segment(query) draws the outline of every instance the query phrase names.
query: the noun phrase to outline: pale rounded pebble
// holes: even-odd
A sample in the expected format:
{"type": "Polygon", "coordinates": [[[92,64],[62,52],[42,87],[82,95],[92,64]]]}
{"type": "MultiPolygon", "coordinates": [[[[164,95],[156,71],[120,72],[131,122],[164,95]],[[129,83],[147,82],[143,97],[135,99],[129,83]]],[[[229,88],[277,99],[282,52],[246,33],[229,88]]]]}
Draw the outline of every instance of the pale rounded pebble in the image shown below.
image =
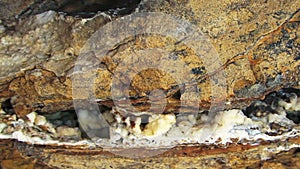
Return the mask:
{"type": "Polygon", "coordinates": [[[46,118],[43,116],[39,115],[37,116],[36,116],[35,120],[35,124],[38,125],[45,125],[47,122],[46,118]]]}
{"type": "Polygon", "coordinates": [[[73,128],[65,126],[59,126],[61,127],[57,127],[56,130],[57,137],[76,137],[80,138],[81,137],[81,133],[79,129],[80,128],[73,128]]]}

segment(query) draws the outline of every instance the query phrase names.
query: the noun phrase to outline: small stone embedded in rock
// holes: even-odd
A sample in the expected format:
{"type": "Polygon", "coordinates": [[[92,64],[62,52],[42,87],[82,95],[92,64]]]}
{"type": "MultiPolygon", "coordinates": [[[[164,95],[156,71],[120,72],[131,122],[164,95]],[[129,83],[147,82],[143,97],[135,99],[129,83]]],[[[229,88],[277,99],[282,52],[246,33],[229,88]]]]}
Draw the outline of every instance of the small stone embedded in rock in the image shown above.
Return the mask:
{"type": "Polygon", "coordinates": [[[37,116],[36,116],[35,120],[35,124],[38,125],[45,125],[47,122],[46,118],[43,116],[39,115],[37,116]]]}
{"type": "Polygon", "coordinates": [[[28,118],[27,124],[30,126],[33,126],[35,122],[36,116],[37,116],[36,112],[33,112],[25,116],[28,118]]]}
{"type": "Polygon", "coordinates": [[[65,126],[59,126],[61,127],[57,127],[56,130],[56,135],[58,138],[65,139],[74,139],[79,140],[81,137],[81,133],[79,129],[80,128],[73,128],[65,126]]]}
{"type": "Polygon", "coordinates": [[[279,100],[278,105],[284,107],[286,111],[287,110],[291,110],[300,111],[300,97],[299,99],[295,93],[288,93],[290,94],[285,94],[285,97],[279,100]]]}
{"type": "Polygon", "coordinates": [[[140,127],[141,123],[141,118],[140,117],[136,117],[135,124],[132,129],[133,133],[140,134],[142,132],[140,127]]]}
{"type": "Polygon", "coordinates": [[[40,25],[46,24],[47,23],[53,20],[55,17],[57,13],[54,11],[49,11],[42,13],[35,16],[36,18],[36,23],[40,25]]]}
{"type": "Polygon", "coordinates": [[[142,133],[143,135],[148,136],[158,136],[164,134],[169,131],[169,130],[176,122],[176,118],[174,114],[168,114],[166,115],[159,115],[154,117],[150,117],[149,122],[145,127],[144,131],[142,133]]]}
{"type": "Polygon", "coordinates": [[[43,130],[48,132],[51,133],[55,134],[56,132],[52,125],[48,123],[44,124],[46,125],[40,125],[39,127],[43,130]]]}

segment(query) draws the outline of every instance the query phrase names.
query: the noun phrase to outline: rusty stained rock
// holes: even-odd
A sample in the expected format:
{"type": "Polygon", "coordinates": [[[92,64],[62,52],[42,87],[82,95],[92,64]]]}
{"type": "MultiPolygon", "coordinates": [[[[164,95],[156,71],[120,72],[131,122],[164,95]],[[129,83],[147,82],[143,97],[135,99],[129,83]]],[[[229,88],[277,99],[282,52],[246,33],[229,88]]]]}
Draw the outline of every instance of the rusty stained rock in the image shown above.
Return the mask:
{"type": "MultiPolygon", "coordinates": [[[[279,147],[291,148],[293,143],[299,143],[299,138],[291,139],[286,143],[280,142],[268,143],[264,143],[260,145],[253,146],[249,145],[230,145],[226,148],[201,145],[185,146],[177,146],[157,156],[133,159],[117,156],[112,153],[112,150],[104,150],[100,148],[88,148],[56,146],[57,145],[48,146],[30,145],[23,143],[10,140],[0,140],[0,150],[2,155],[0,158],[2,168],[9,168],[12,166],[20,168],[106,168],[178,168],[185,168],[189,167],[198,168],[242,168],[255,168],[259,167],[264,168],[270,168],[274,167],[279,168],[299,168],[299,152],[297,148],[292,148],[286,151],[276,149],[279,147]]],[[[141,153],[141,150],[135,149],[137,150],[132,149],[131,152],[141,153]]]]}
{"type": "MultiPolygon", "coordinates": [[[[152,48],[161,48],[173,54],[179,60],[184,62],[189,73],[193,75],[191,83],[178,84],[172,75],[160,70],[149,69],[140,72],[133,77],[130,88],[131,101],[138,109],[144,111],[149,108],[148,95],[155,89],[161,89],[166,93],[168,103],[165,111],[177,111],[182,100],[199,100],[199,104],[202,109],[208,109],[212,100],[211,96],[213,91],[225,88],[226,99],[222,93],[215,101],[223,101],[232,102],[225,108],[239,108],[249,104],[251,100],[263,98],[266,94],[284,87],[292,87],[299,88],[299,11],[300,1],[268,1],[264,2],[244,1],[198,1],[194,0],[188,1],[164,1],[160,0],[140,2],[139,11],[156,11],[180,17],[194,24],[207,36],[219,55],[220,63],[219,68],[214,71],[207,70],[207,66],[189,46],[179,43],[177,39],[155,35],[142,35],[128,38],[112,47],[111,52],[99,62],[98,69],[85,76],[97,76],[93,90],[97,99],[101,100],[100,103],[109,106],[113,106],[111,91],[112,76],[123,77],[113,74],[116,70],[121,69],[120,62],[131,63],[123,69],[139,63],[138,58],[127,59],[135,52],[152,48]],[[217,85],[212,91],[212,81],[217,81],[220,70],[224,70],[226,85],[217,85]],[[179,91],[188,90],[196,84],[200,92],[200,98],[179,91]]],[[[111,19],[103,14],[88,20],[70,16],[65,16],[52,11],[36,15],[32,15],[18,20],[14,31],[7,31],[1,34],[0,55],[1,66],[0,77],[0,91],[1,101],[11,98],[16,113],[22,116],[34,110],[48,113],[72,108],[72,86],[73,68],[81,49],[89,37],[111,19]]],[[[187,74],[180,74],[181,70],[175,67],[173,71],[179,76],[184,76],[187,74]]],[[[165,67],[174,67],[171,63],[166,61],[165,67]]],[[[185,107],[185,111],[192,111],[194,107],[185,107]]],[[[73,96],[80,99],[87,97],[81,96],[73,96]]],[[[126,83],[127,78],[119,80],[126,83]]],[[[122,89],[122,84],[115,83],[122,89]]],[[[163,61],[158,57],[157,62],[163,61]]],[[[123,70],[128,71],[134,72],[134,70],[123,70]]]]}
{"type": "Polygon", "coordinates": [[[5,33],[1,38],[1,55],[0,59],[2,64],[1,69],[0,85],[1,91],[1,101],[12,97],[12,103],[16,111],[19,115],[26,114],[34,109],[44,109],[41,111],[46,111],[53,112],[72,108],[71,80],[65,76],[71,72],[79,52],[80,48],[88,37],[101,25],[105,24],[109,19],[103,16],[99,16],[91,21],[88,21],[83,24],[80,19],[60,15],[52,11],[41,14],[30,17],[20,22],[19,30],[11,35],[5,33]]]}

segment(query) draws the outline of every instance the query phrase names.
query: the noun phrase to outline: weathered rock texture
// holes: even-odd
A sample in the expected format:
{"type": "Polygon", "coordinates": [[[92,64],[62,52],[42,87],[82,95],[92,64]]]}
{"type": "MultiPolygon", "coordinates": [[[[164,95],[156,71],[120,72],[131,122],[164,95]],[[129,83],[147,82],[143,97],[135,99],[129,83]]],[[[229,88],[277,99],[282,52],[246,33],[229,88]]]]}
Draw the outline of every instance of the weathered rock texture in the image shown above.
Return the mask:
{"type": "MultiPolygon", "coordinates": [[[[102,61],[99,70],[95,72],[97,85],[94,90],[99,103],[111,107],[113,104],[110,91],[112,78],[118,64],[134,51],[151,48],[164,48],[168,51],[172,52],[186,64],[188,69],[194,75],[194,81],[201,91],[198,103],[202,109],[208,109],[212,100],[210,79],[214,79],[215,75],[223,69],[226,80],[226,97],[220,97],[218,101],[230,101],[226,108],[242,107],[249,104],[251,100],[263,98],[266,94],[284,87],[290,87],[299,88],[300,66],[300,17],[300,0],[257,1],[227,0],[216,1],[194,0],[146,0],[141,2],[137,10],[143,12],[161,12],[182,18],[196,25],[209,39],[219,55],[221,63],[219,68],[214,71],[208,71],[202,60],[198,58],[196,53],[184,44],[177,43],[176,39],[155,35],[142,35],[129,38],[114,46],[109,54],[102,61]]],[[[71,16],[48,10],[57,10],[62,8],[67,1],[36,1],[32,0],[20,1],[4,1],[0,2],[0,96],[0,102],[10,99],[15,112],[21,117],[32,111],[37,111],[50,113],[73,108],[72,87],[73,68],[82,48],[91,35],[107,23],[117,18],[106,15],[98,15],[90,19],[82,19],[81,17],[71,16]]],[[[163,168],[201,167],[221,168],[225,167],[240,168],[241,166],[269,168],[299,167],[299,151],[293,149],[285,152],[275,147],[290,145],[294,143],[299,145],[299,139],[292,139],[286,143],[268,143],[256,147],[235,145],[226,149],[218,148],[214,150],[208,150],[203,147],[177,147],[156,158],[134,160],[116,157],[102,150],[84,150],[65,147],[55,147],[31,146],[5,140],[0,142],[1,158],[1,168],[8,168],[12,166],[27,168],[35,168],[47,166],[53,168],[90,168],[99,166],[114,167],[139,168],[152,167],[163,168]],[[269,148],[277,151],[270,151],[268,156],[272,158],[266,161],[262,154],[269,148]]],[[[150,106],[142,103],[147,101],[149,92],[155,89],[161,89],[166,92],[168,104],[166,111],[176,111],[183,97],[193,99],[195,96],[187,96],[182,93],[178,94],[180,87],[171,76],[158,70],[146,70],[135,76],[131,84],[131,102],[138,106],[140,110],[146,110],[150,106]]],[[[174,72],[181,72],[175,66],[174,72]]],[[[190,107],[187,111],[191,111],[194,107],[190,107]]]]}
{"type": "MultiPolygon", "coordinates": [[[[227,101],[232,101],[231,108],[247,105],[249,100],[262,98],[265,94],[283,87],[299,87],[299,11],[300,1],[267,1],[263,2],[245,1],[171,1],[161,1],[144,1],[139,7],[141,11],[159,11],[181,17],[198,26],[202,32],[209,36],[212,44],[218,53],[222,65],[216,72],[224,69],[227,84],[226,91],[227,101]]],[[[97,30],[112,18],[102,15],[84,21],[79,17],[65,16],[54,12],[50,12],[34,15],[26,15],[18,19],[10,19],[29,7],[34,1],[26,1],[16,6],[9,4],[6,10],[11,9],[11,12],[1,13],[2,25],[0,52],[1,67],[0,76],[0,100],[3,101],[10,98],[16,113],[22,116],[33,110],[38,110],[42,112],[54,112],[59,110],[72,109],[72,85],[71,80],[74,64],[86,40],[97,30]]],[[[213,78],[214,74],[206,70],[204,65],[187,46],[175,42],[177,40],[156,36],[140,37],[134,37],[123,44],[121,48],[114,48],[116,56],[108,56],[99,71],[100,76],[96,79],[99,85],[95,90],[96,97],[103,100],[103,104],[112,106],[110,89],[112,74],[116,69],[118,63],[134,50],[168,46],[172,50],[177,52],[177,56],[187,63],[188,67],[198,80],[198,87],[202,91],[199,103],[201,107],[205,108],[209,107],[211,100],[211,86],[209,79],[213,78]]],[[[170,108],[178,106],[181,97],[174,97],[174,91],[179,90],[178,86],[170,76],[157,70],[148,70],[135,77],[132,83],[131,95],[134,96],[132,101],[137,105],[144,102],[147,95],[152,89],[162,89],[167,93],[170,108]],[[143,80],[148,77],[153,79],[149,81],[143,80]]],[[[140,110],[147,110],[144,106],[140,110]]]]}
{"type": "MultiPolygon", "coordinates": [[[[287,168],[296,169],[300,167],[299,160],[299,149],[294,148],[288,151],[277,150],[278,147],[287,147],[294,143],[299,143],[299,139],[290,139],[288,143],[265,143],[259,146],[241,145],[230,146],[227,148],[221,148],[202,146],[176,147],[156,157],[151,157],[135,159],[131,159],[117,156],[104,150],[98,149],[89,149],[75,148],[71,149],[67,147],[55,146],[34,146],[12,141],[4,140],[0,141],[0,148],[2,156],[0,158],[2,168],[27,168],[70,168],[74,169],[81,168],[160,168],[242,168],[276,168],[280,169],[287,168]]],[[[136,153],[142,153],[137,150],[136,153]]]]}

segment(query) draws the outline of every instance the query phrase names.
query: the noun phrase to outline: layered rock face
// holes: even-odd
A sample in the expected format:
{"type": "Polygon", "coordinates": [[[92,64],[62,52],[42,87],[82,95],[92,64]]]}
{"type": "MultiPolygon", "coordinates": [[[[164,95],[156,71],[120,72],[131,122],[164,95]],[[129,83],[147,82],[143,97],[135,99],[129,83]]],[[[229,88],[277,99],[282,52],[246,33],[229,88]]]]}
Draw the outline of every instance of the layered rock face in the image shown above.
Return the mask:
{"type": "MultiPolygon", "coordinates": [[[[171,111],[187,98],[199,101],[199,106],[207,110],[211,102],[226,101],[232,103],[226,108],[236,108],[250,104],[249,100],[261,98],[266,94],[284,87],[299,87],[299,81],[299,9],[299,2],[280,1],[259,3],[239,1],[235,2],[227,1],[212,2],[192,1],[145,1],[140,4],[137,10],[141,12],[161,12],[182,18],[193,24],[202,31],[210,44],[216,52],[218,63],[212,68],[207,64],[215,61],[206,61],[200,58],[198,53],[185,44],[178,43],[178,39],[161,35],[141,35],[133,37],[129,37],[118,44],[111,44],[113,52],[98,60],[98,65],[95,89],[95,97],[108,106],[112,106],[111,85],[114,75],[122,68],[117,66],[122,62],[128,65],[122,69],[127,69],[136,63],[128,57],[136,51],[154,48],[163,48],[185,65],[186,74],[180,74],[182,68],[175,66],[172,62],[165,67],[172,67],[173,75],[163,70],[151,69],[134,74],[130,87],[131,102],[140,105],[146,104],[146,100],[153,89],[161,89],[165,93],[168,103],[167,107],[171,111]],[[199,98],[184,93],[184,86],[195,86],[199,89],[199,98]],[[186,76],[187,73],[192,79],[181,83],[176,81],[176,77],[186,76]],[[225,80],[220,82],[215,82],[219,75],[225,80]],[[224,93],[217,95],[215,91],[224,91],[224,93]]],[[[22,15],[22,11],[28,11],[33,2],[23,3],[18,6],[3,2],[6,6],[6,10],[12,8],[13,13],[2,14],[1,53],[1,102],[10,99],[17,114],[21,116],[25,115],[32,111],[51,112],[62,110],[72,109],[72,85],[73,69],[82,48],[90,37],[105,24],[116,18],[105,15],[98,15],[90,19],[84,19],[79,16],[68,16],[52,11],[31,15],[26,13],[22,15]],[[14,18],[19,14],[19,19],[14,18]]],[[[38,6],[36,10],[52,9],[38,6]]],[[[140,110],[146,110],[147,107],[140,106],[140,110]]]]}
{"type": "MultiPolygon", "coordinates": [[[[100,0],[77,1],[65,0],[40,0],[10,1],[2,0],[0,4],[0,100],[4,113],[0,112],[0,133],[11,134],[11,137],[26,142],[31,139],[16,134],[27,133],[31,138],[32,143],[40,143],[40,139],[58,139],[58,142],[45,143],[49,146],[36,146],[32,148],[24,143],[17,142],[13,145],[6,140],[0,141],[0,150],[6,155],[0,158],[2,168],[9,167],[15,159],[20,167],[29,167],[87,168],[103,166],[110,167],[145,167],[154,166],[158,168],[176,167],[181,168],[188,164],[192,167],[235,167],[246,166],[250,168],[263,167],[267,168],[274,167],[298,166],[299,150],[300,60],[300,0],[256,1],[230,0],[213,1],[197,0],[131,0],[127,2],[100,0]],[[174,147],[168,151],[155,157],[147,157],[134,161],[110,154],[121,150],[84,146],[75,142],[84,138],[84,134],[98,138],[99,133],[89,133],[86,129],[98,129],[104,126],[97,123],[98,114],[87,114],[99,109],[108,123],[125,137],[118,140],[131,139],[130,134],[138,136],[154,136],[181,130],[180,123],[191,125],[192,131],[196,128],[201,134],[203,128],[218,131],[213,144],[174,147]],[[236,125],[249,125],[245,130],[258,131],[266,135],[269,141],[258,141],[253,144],[244,136],[242,141],[229,138],[232,145],[221,145],[225,139],[216,137],[228,126],[238,130],[236,125]],[[73,112],[70,126],[60,112],[76,109],[79,122],[86,133],[81,133],[73,112]],[[291,164],[287,164],[287,158],[291,159],[291,164]],[[14,152],[10,155],[6,148],[14,152]],[[280,138],[288,143],[279,142],[280,138]],[[232,162],[237,161],[236,166],[232,162]]],[[[134,149],[129,153],[143,154],[147,150],[134,149]]],[[[254,133],[248,132],[249,136],[258,136],[254,133]]]]}

